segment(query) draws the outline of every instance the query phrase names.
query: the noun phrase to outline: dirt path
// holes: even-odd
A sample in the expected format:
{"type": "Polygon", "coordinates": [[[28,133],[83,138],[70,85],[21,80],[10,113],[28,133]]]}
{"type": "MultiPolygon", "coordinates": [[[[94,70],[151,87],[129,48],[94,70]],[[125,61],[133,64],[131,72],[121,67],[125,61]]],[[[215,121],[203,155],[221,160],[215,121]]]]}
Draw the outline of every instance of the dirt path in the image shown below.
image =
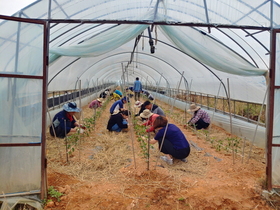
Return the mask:
{"type": "MultiPolygon", "coordinates": [[[[204,209],[273,209],[261,195],[265,181],[265,155],[264,150],[253,147],[248,160],[250,144],[246,143],[243,148],[244,154],[234,154],[226,149],[222,149],[213,144],[214,139],[228,139],[230,135],[213,125],[209,131],[208,138],[202,133],[197,133],[183,127],[179,120],[185,114],[175,108],[170,114],[170,107],[166,104],[157,102],[168,114],[168,120],[182,129],[188,140],[192,143],[191,152],[187,164],[176,160],[171,167],[160,160],[157,146],[150,150],[150,161],[149,168],[139,143],[139,139],[147,140],[147,136],[135,136],[134,132],[115,134],[107,131],[106,127],[109,116],[109,111],[112,101],[110,101],[98,119],[94,129],[88,137],[82,137],[67,164],[65,152],[64,140],[47,137],[48,175],[48,184],[64,194],[59,202],[50,202],[46,209],[58,210],[103,209],[152,209],[160,210],[167,209],[204,209]]],[[[83,109],[84,118],[93,116],[93,111],[85,107],[83,109]]],[[[132,100],[132,112],[134,110],[132,100]]]]}

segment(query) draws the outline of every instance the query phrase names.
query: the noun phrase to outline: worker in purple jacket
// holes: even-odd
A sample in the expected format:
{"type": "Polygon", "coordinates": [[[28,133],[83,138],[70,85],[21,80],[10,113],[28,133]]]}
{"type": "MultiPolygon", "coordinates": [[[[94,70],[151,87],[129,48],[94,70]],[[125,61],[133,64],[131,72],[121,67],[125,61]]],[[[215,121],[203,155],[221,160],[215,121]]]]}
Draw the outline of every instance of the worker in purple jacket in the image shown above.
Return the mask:
{"type": "Polygon", "coordinates": [[[203,129],[205,129],[209,127],[210,123],[210,118],[207,112],[201,109],[199,105],[198,107],[197,105],[193,103],[190,105],[190,109],[189,107],[188,112],[192,112],[193,114],[192,118],[188,121],[188,125],[192,126],[193,127],[198,130],[203,129]]]}

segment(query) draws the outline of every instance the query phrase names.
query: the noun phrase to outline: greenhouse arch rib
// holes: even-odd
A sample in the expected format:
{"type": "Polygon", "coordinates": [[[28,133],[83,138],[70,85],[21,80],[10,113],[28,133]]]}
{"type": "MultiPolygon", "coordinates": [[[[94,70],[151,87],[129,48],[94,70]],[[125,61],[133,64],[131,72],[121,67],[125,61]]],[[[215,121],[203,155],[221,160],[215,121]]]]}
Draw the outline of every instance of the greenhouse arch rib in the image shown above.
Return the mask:
{"type": "MultiPolygon", "coordinates": [[[[86,69],[83,70],[82,74],[79,75],[78,79],[82,77],[82,75],[88,71],[90,71],[90,68],[102,61],[106,61],[105,60],[118,55],[125,54],[130,54],[130,52],[123,52],[121,53],[115,54],[105,57],[98,61],[93,64],[92,64],[86,69]]],[[[50,84],[55,78],[56,77],[67,68],[71,66],[74,63],[81,59],[82,58],[78,58],[76,59],[64,67],[56,73],[54,77],[53,77],[49,80],[48,85],[49,86],[50,84]]],[[[160,75],[161,73],[157,70],[154,68],[150,66],[145,64],[147,66],[151,69],[156,72],[160,75]]],[[[117,63],[123,63],[126,61],[120,61],[117,63]]],[[[167,83],[168,85],[168,80],[163,76],[167,83]]],[[[111,70],[110,72],[116,73],[118,73],[111,70]]],[[[171,67],[176,70],[173,66],[171,67]]],[[[145,63],[137,62],[143,64],[145,63]]],[[[103,71],[101,70],[99,69],[99,71],[103,71]]],[[[154,79],[153,77],[154,81],[157,81],[154,79]]],[[[106,68],[105,71],[107,71],[106,68]]],[[[105,78],[104,78],[105,80],[107,79],[105,78]]],[[[105,75],[104,73],[103,75],[105,75]]]]}
{"type": "MultiPolygon", "coordinates": [[[[113,77],[111,76],[116,74],[121,76],[122,71],[121,68],[117,67],[113,68],[115,69],[111,69],[110,71],[103,70],[106,72],[102,74],[104,77],[98,79],[105,80],[108,78],[109,78],[113,77]]],[[[154,77],[150,76],[146,71],[145,73],[146,75],[144,76],[148,76],[154,80],[156,84],[157,80],[154,77]]],[[[152,69],[158,73],[160,74],[157,70],[143,63],[139,62],[136,63],[140,63],[147,66],[151,69],[152,69]]],[[[136,75],[143,76],[143,74],[140,74],[137,70],[137,73],[135,70],[134,74],[136,75]]],[[[164,77],[163,77],[168,85],[169,85],[168,80],[164,77]]],[[[77,83],[76,81],[75,89],[77,89],[77,83]]],[[[119,62],[120,65],[123,62],[119,62]]],[[[78,77],[77,82],[79,79],[78,77]]],[[[130,71],[132,70],[130,69],[129,69],[130,71]]],[[[90,78],[89,80],[91,80],[90,78]]]]}
{"type": "MultiPolygon", "coordinates": [[[[158,56],[153,56],[149,54],[140,52],[134,52],[136,53],[145,55],[150,56],[163,62],[164,63],[166,63],[168,65],[178,73],[181,75],[181,72],[176,68],[172,65],[161,58],[156,57],[158,56]]],[[[130,54],[131,52],[121,52],[123,53],[114,54],[104,58],[96,62],[89,67],[85,70],[84,71],[79,77],[80,78],[86,71],[91,70],[88,68],[92,67],[92,66],[97,64],[97,63],[114,56],[122,54],[128,54],[128,53],[130,54]]],[[[160,75],[166,80],[167,84],[169,84],[168,80],[162,75],[161,74],[159,71],[154,68],[150,67],[151,66],[145,65],[152,69],[160,75]]],[[[184,76],[182,75],[184,79],[184,80],[188,85],[188,82],[184,76]]],[[[120,63],[124,63],[122,62],[117,62],[120,63]]],[[[138,62],[136,63],[140,63],[142,62],[138,62]]],[[[72,61],[71,65],[73,63],[72,61]]],[[[69,66],[68,64],[67,68],[69,66]]],[[[60,73],[62,71],[61,69],[60,73]]],[[[75,60],[76,61],[79,59],[75,60]]],[[[104,79],[106,79],[105,77],[104,79]]]]}
{"type": "MultiPolygon", "coordinates": [[[[223,87],[227,96],[228,99],[228,95],[227,93],[225,84],[223,82],[211,69],[201,62],[193,57],[189,55],[183,51],[174,46],[171,45],[167,43],[160,40],[157,40],[157,41],[162,43],[170,47],[179,51],[187,56],[191,58],[200,64],[210,72],[219,80],[223,87]]],[[[184,79],[184,80],[187,84],[187,88],[189,86],[186,78],[182,75],[184,79]]],[[[177,69],[175,70],[181,74],[177,69]]]]}
{"type": "MultiPolygon", "coordinates": [[[[121,72],[122,71],[114,72],[115,70],[108,71],[104,70],[107,73],[103,74],[105,73],[101,74],[104,75],[104,79],[103,77],[102,79],[106,80],[106,78],[110,78],[112,75],[112,74],[121,72]]],[[[136,63],[144,65],[156,72],[160,75],[161,75],[161,73],[153,67],[151,67],[151,66],[141,62],[137,61],[138,62],[134,61],[131,63],[136,63]]],[[[156,84],[157,80],[147,72],[144,73],[147,74],[143,76],[147,76],[148,76],[152,78],[155,82],[156,84]]],[[[169,85],[168,79],[163,76],[162,76],[168,85],[169,85]]],[[[137,72],[139,71],[135,71],[134,74],[136,74],[136,73],[140,76],[142,76],[144,75],[137,72]]],[[[128,61],[119,61],[121,62],[117,62],[120,63],[124,63],[128,61]]],[[[132,71],[132,69],[129,69],[129,71],[132,71]]],[[[118,69],[120,69],[119,67],[118,69]]]]}

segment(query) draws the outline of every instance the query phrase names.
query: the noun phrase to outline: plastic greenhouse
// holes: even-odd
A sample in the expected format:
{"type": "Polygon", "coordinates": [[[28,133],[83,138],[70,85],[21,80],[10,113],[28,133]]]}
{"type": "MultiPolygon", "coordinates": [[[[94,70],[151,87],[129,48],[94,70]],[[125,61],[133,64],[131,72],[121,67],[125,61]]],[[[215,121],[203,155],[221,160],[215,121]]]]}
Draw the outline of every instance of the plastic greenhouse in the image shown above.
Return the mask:
{"type": "MultiPolygon", "coordinates": [[[[136,76],[140,77],[146,87],[155,93],[160,100],[169,101],[173,91],[183,91],[186,96],[193,92],[205,95],[224,97],[228,99],[263,105],[266,109],[266,123],[254,123],[242,118],[231,118],[229,114],[221,113],[213,114],[213,122],[240,136],[244,136],[267,150],[267,181],[269,190],[280,187],[279,165],[280,153],[280,131],[277,126],[280,122],[280,66],[279,62],[280,50],[280,5],[272,0],[117,0],[85,0],[81,1],[65,0],[38,0],[11,16],[0,15],[0,106],[2,122],[0,128],[0,187],[1,197],[10,198],[12,203],[27,196],[43,199],[46,193],[46,175],[45,134],[49,123],[48,110],[53,111],[51,104],[54,100],[51,93],[60,92],[68,93],[74,90],[80,93],[91,91],[95,93],[106,87],[132,83],[136,76]]],[[[185,102],[177,101],[173,104],[183,109],[190,101],[185,102]]],[[[87,102],[85,97],[79,106],[87,102]]],[[[212,115],[214,110],[209,109],[212,115]]]]}

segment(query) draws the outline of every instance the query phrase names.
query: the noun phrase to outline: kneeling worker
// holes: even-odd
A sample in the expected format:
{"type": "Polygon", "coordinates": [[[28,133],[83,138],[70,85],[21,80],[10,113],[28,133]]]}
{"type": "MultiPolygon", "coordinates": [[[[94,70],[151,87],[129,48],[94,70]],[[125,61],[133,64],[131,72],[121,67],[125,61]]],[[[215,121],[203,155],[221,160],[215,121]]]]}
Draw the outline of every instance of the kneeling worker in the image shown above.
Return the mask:
{"type": "Polygon", "coordinates": [[[116,111],[111,115],[107,125],[107,129],[110,131],[120,132],[123,131],[128,131],[128,121],[127,123],[128,115],[130,114],[128,110],[123,110],[125,111],[119,111],[121,112],[116,111]]]}

